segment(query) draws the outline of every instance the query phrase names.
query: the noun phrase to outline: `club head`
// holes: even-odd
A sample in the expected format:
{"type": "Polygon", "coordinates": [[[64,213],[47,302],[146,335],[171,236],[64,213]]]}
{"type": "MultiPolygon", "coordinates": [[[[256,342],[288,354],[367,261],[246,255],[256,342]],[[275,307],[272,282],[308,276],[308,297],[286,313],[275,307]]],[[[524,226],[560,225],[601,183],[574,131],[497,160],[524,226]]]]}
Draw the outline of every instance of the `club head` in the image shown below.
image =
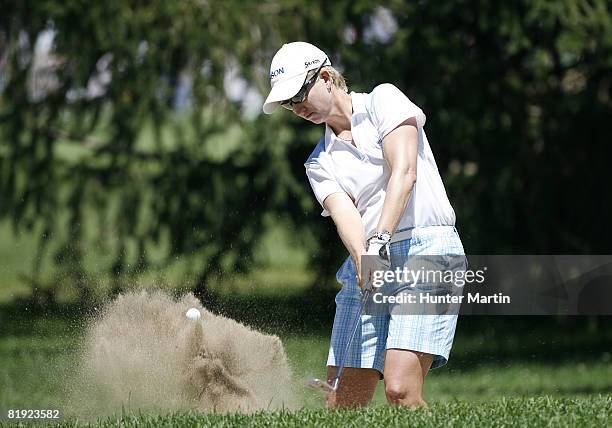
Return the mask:
{"type": "Polygon", "coordinates": [[[308,381],[307,385],[311,388],[316,390],[322,393],[327,394],[333,392],[335,392],[335,389],[325,381],[321,380],[322,379],[313,378],[308,381]]]}

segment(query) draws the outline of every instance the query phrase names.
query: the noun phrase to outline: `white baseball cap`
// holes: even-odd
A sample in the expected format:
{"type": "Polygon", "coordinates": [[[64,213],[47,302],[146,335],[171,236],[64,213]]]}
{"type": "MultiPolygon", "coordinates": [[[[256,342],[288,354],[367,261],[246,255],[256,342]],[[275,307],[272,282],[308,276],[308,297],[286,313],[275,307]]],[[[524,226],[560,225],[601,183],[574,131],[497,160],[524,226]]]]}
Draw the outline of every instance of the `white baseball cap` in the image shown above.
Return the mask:
{"type": "Polygon", "coordinates": [[[263,106],[264,113],[269,114],[273,113],[281,102],[290,98],[297,94],[306,80],[306,75],[310,70],[317,69],[321,66],[322,62],[327,61],[325,65],[331,65],[330,60],[324,52],[312,44],[304,42],[293,42],[284,45],[279,49],[272,60],[270,68],[270,76],[271,90],[263,106]]]}

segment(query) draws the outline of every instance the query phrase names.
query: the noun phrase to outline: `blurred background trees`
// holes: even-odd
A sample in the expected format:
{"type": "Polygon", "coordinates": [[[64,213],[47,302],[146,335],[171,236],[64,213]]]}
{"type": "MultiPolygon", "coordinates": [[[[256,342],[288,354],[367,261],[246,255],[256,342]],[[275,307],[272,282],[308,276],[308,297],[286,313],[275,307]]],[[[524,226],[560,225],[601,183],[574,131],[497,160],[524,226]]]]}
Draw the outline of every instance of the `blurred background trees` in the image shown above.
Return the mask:
{"type": "MultiPolygon", "coordinates": [[[[76,297],[87,302],[98,289],[101,275],[110,278],[109,291],[118,291],[143,272],[164,270],[181,261],[190,287],[205,296],[209,282],[225,273],[246,272],[257,264],[265,235],[274,228],[285,230],[285,246],[303,248],[312,286],[328,287],[345,252],[330,220],[322,218],[303,171],[303,163],[324,130],[300,121],[285,111],[265,117],[260,108],[269,88],[268,67],[273,54],[286,41],[307,40],[322,48],[347,78],[351,90],[369,92],[377,83],[393,82],[426,112],[429,139],[458,217],[458,227],[468,253],[609,253],[611,234],[606,224],[612,213],[608,192],[609,122],[612,115],[612,22],[609,2],[571,0],[498,3],[478,1],[400,2],[343,1],[331,2],[110,1],[98,4],[70,1],[1,2],[0,25],[0,221],[9,222],[14,233],[27,233],[37,238],[33,264],[25,279],[37,293],[53,299],[53,284],[69,283],[76,297]],[[56,265],[53,278],[43,280],[44,263],[56,265]]],[[[280,246],[272,234],[266,245],[280,246]]]]}

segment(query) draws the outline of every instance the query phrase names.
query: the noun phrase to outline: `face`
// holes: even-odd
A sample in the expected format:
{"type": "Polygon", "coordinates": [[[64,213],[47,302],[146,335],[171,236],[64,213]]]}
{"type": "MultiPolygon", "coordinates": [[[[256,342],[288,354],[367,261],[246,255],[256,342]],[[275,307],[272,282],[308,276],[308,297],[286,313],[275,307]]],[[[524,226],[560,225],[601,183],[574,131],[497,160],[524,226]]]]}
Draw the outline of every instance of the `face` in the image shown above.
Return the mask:
{"type": "Polygon", "coordinates": [[[295,98],[304,100],[301,102],[286,102],[282,103],[283,106],[292,110],[294,114],[313,123],[318,124],[323,123],[328,116],[331,108],[331,97],[328,89],[331,84],[330,77],[327,71],[321,71],[317,76],[315,81],[310,85],[303,86],[302,89],[295,98]]]}
{"type": "Polygon", "coordinates": [[[327,83],[324,79],[320,77],[308,93],[306,99],[301,103],[294,104],[292,109],[294,114],[313,123],[318,124],[325,122],[331,110],[331,97],[326,86],[332,82],[327,83]]]}

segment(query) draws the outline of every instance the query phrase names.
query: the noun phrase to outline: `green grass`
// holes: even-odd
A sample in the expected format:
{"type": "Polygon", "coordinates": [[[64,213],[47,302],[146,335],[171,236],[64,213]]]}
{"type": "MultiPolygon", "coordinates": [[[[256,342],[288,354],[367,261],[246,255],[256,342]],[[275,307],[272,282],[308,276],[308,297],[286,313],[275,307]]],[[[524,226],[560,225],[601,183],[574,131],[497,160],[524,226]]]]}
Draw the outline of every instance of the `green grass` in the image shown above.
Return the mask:
{"type": "MultiPolygon", "coordinates": [[[[249,294],[266,295],[300,293],[312,283],[314,275],[306,269],[307,257],[305,250],[294,242],[287,226],[280,221],[271,221],[254,250],[256,267],[251,273],[240,275],[229,275],[225,272],[222,276],[211,279],[209,287],[212,291],[222,294],[249,294]]],[[[27,279],[33,276],[35,261],[37,256],[38,230],[14,232],[9,221],[0,221],[0,303],[10,303],[18,299],[28,299],[32,294],[32,288],[27,279]]],[[[149,287],[153,284],[169,290],[189,290],[202,264],[202,256],[197,254],[191,257],[183,256],[161,269],[154,268],[125,280],[126,288],[135,287],[149,287]]],[[[42,258],[38,279],[43,284],[54,284],[56,300],[63,303],[75,300],[75,289],[70,281],[62,278],[57,266],[53,260],[53,255],[62,242],[57,236],[50,243],[42,258]]],[[[93,293],[103,297],[110,287],[112,280],[107,270],[112,261],[113,252],[106,248],[98,248],[99,243],[87,241],[87,247],[84,252],[84,266],[96,281],[93,293]]],[[[97,226],[90,221],[85,227],[89,236],[97,226]]],[[[106,241],[113,241],[114,235],[109,235],[106,241]]]]}
{"type": "MultiPolygon", "coordinates": [[[[461,317],[449,365],[428,375],[424,393],[431,409],[413,411],[387,407],[381,382],[378,388],[372,406],[366,410],[335,412],[324,410],[321,395],[303,388],[299,388],[302,410],[288,412],[263,412],[253,415],[205,415],[187,412],[161,416],[128,411],[119,419],[101,419],[92,423],[102,426],[250,426],[258,425],[321,426],[609,426],[612,415],[612,318],[492,317],[461,317]]],[[[323,377],[333,311],[333,290],[312,290],[307,287],[312,279],[304,267],[306,258],[290,244],[282,227],[267,232],[258,249],[260,261],[269,266],[247,276],[227,278],[211,287],[218,292],[218,301],[205,302],[206,306],[269,332],[281,335],[299,386],[310,377],[323,377]]],[[[65,390],[73,374],[83,329],[82,309],[68,305],[46,310],[6,303],[0,306],[0,409],[17,408],[70,408],[65,390]]],[[[31,291],[20,279],[21,274],[30,272],[36,247],[32,234],[13,237],[6,223],[0,225],[0,302],[12,302],[16,296],[27,296],[31,291]]],[[[163,272],[165,282],[177,288],[179,276],[179,267],[163,272]]],[[[157,274],[151,271],[140,278],[143,283],[151,282],[157,274]]],[[[62,425],[69,426],[85,422],[70,416],[62,425]]]]}
{"type": "MultiPolygon", "coordinates": [[[[433,404],[429,409],[410,410],[401,408],[377,407],[353,411],[334,411],[307,409],[296,411],[262,412],[252,415],[202,415],[194,413],[180,413],[162,416],[140,415],[127,415],[118,420],[109,419],[97,422],[96,426],[107,427],[133,427],[204,427],[285,426],[289,427],[332,426],[338,427],[347,426],[361,427],[376,426],[436,427],[531,426],[564,427],[609,427],[612,395],[588,398],[561,398],[539,397],[507,399],[503,398],[477,405],[460,401],[433,404]]],[[[59,425],[64,427],[75,426],[75,421],[59,425]]]]}
{"type": "MultiPolygon", "coordinates": [[[[426,382],[425,397],[431,409],[411,411],[386,407],[381,382],[371,408],[358,411],[331,412],[323,409],[323,397],[305,388],[300,389],[302,410],[279,412],[262,412],[255,415],[203,415],[189,412],[165,415],[139,414],[136,409],[114,419],[102,418],[93,423],[102,426],[217,426],[268,425],[311,426],[366,426],[371,424],[385,426],[608,426],[612,413],[612,364],[610,360],[611,336],[609,326],[604,323],[593,328],[583,319],[564,324],[541,323],[537,330],[526,330],[531,321],[512,320],[488,323],[492,330],[483,329],[478,319],[464,319],[460,322],[451,361],[445,368],[431,372],[426,382]],[[497,340],[492,340],[491,331],[497,332],[497,340]],[[522,339],[520,346],[515,344],[516,336],[522,339]]],[[[82,318],[75,312],[32,312],[4,306],[0,316],[0,408],[65,408],[65,387],[70,381],[82,332],[82,318]]],[[[318,330],[310,325],[292,330],[290,318],[288,325],[270,329],[281,335],[294,370],[296,381],[301,382],[312,376],[323,376],[328,343],[327,324],[318,330]]],[[[69,415],[63,426],[71,426],[83,422],[69,415]]]]}

